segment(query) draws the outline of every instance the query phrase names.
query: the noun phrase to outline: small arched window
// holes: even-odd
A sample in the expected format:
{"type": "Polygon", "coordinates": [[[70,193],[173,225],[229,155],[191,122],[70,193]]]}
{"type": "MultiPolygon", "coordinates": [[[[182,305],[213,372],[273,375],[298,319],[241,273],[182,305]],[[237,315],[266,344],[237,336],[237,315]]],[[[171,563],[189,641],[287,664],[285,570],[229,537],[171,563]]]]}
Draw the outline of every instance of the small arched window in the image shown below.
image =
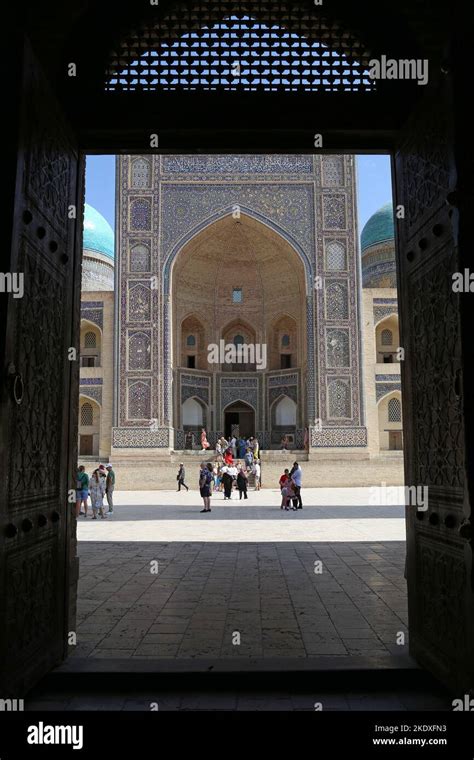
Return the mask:
{"type": "Polygon", "coordinates": [[[196,343],[196,339],[195,335],[188,335],[186,341],[186,345],[189,347],[195,347],[196,343]]]}
{"type": "Polygon", "coordinates": [[[388,422],[401,422],[401,407],[400,400],[396,398],[391,398],[388,404],[388,422]]]}
{"type": "Polygon", "coordinates": [[[393,341],[393,334],[391,330],[389,329],[384,329],[381,333],[381,344],[385,346],[391,346],[393,341]]]}
{"type": "Polygon", "coordinates": [[[243,336],[239,334],[239,335],[234,336],[234,341],[233,341],[235,346],[244,344],[244,340],[243,336]]]}
{"type": "Polygon", "coordinates": [[[93,426],[93,409],[91,403],[85,402],[81,408],[81,426],[93,426]]]}
{"type": "Polygon", "coordinates": [[[290,343],[290,336],[287,334],[286,334],[282,336],[282,338],[281,343],[282,347],[289,347],[290,343]]]}
{"type": "Polygon", "coordinates": [[[96,335],[93,331],[89,331],[85,333],[84,340],[84,347],[87,348],[96,348],[97,343],[96,340],[96,335]]]}

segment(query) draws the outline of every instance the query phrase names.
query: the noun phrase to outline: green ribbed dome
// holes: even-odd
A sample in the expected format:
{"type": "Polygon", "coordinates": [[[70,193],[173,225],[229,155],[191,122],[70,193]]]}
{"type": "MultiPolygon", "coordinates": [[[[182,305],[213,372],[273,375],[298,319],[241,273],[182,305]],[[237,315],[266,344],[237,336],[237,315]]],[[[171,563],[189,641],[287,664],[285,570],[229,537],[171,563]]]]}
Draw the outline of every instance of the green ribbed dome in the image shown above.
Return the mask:
{"type": "Polygon", "coordinates": [[[98,252],[107,256],[114,260],[114,234],[110,225],[104,217],[93,207],[85,202],[83,233],[83,249],[98,252]]]}
{"type": "Polygon", "coordinates": [[[375,244],[394,239],[394,231],[393,208],[392,203],[388,203],[382,207],[371,216],[363,228],[361,235],[361,248],[362,252],[375,244]]]}

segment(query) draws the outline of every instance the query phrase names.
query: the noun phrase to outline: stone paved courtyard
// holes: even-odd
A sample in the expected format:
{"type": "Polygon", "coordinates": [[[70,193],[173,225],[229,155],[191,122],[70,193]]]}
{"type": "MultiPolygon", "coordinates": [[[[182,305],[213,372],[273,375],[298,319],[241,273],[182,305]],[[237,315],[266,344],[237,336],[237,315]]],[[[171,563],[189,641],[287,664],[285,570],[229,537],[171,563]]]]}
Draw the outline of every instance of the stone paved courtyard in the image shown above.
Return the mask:
{"type": "Polygon", "coordinates": [[[280,511],[278,490],[250,491],[248,502],[224,501],[222,493],[212,497],[212,513],[200,515],[201,501],[196,492],[117,492],[115,514],[112,519],[92,521],[81,517],[78,526],[80,574],[76,657],[107,658],[295,658],[400,655],[407,654],[407,625],[404,530],[404,509],[401,505],[373,506],[374,490],[362,489],[307,489],[303,491],[304,509],[297,512],[280,511]],[[405,645],[398,644],[400,632],[405,634],[405,645]]]}

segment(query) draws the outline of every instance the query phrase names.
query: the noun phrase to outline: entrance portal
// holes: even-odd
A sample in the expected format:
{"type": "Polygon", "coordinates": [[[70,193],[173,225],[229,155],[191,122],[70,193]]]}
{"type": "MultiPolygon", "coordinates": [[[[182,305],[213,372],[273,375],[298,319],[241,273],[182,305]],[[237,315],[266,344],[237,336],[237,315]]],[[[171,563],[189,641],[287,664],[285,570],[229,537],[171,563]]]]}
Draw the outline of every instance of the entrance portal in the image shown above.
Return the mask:
{"type": "Polygon", "coordinates": [[[240,435],[246,438],[255,435],[255,413],[252,407],[244,402],[238,401],[228,406],[224,412],[224,434],[228,440],[233,435],[240,435]]]}

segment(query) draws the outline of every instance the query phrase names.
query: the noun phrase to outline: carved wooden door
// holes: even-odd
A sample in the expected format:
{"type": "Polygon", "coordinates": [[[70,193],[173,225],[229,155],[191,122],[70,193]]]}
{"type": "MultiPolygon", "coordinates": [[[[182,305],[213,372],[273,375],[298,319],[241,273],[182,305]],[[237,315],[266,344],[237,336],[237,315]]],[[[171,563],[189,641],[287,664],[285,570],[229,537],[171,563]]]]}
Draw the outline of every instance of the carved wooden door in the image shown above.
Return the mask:
{"type": "Polygon", "coordinates": [[[10,270],[23,276],[23,296],[8,295],[6,324],[1,327],[5,341],[6,371],[1,396],[0,480],[3,496],[0,507],[0,651],[1,696],[22,697],[34,683],[67,655],[69,627],[74,628],[75,591],[76,575],[74,505],[68,502],[68,490],[75,487],[74,469],[77,445],[78,364],[68,350],[78,345],[80,282],[80,224],[82,217],[82,174],[71,131],[65,124],[60,111],[27,45],[23,60],[23,103],[18,137],[19,142],[10,270]]]}
{"type": "Polygon", "coordinates": [[[472,579],[472,545],[470,539],[470,513],[465,465],[465,434],[463,412],[463,386],[460,295],[453,291],[453,273],[459,271],[458,227],[460,214],[451,204],[457,180],[453,144],[449,77],[439,82],[423,100],[406,129],[396,157],[396,201],[405,217],[398,222],[399,283],[401,344],[405,349],[405,360],[402,364],[405,465],[406,485],[428,486],[428,511],[417,511],[415,506],[407,506],[407,562],[410,650],[418,662],[455,689],[467,690],[474,686],[473,660],[474,636],[472,625],[474,606],[472,579]]]}

